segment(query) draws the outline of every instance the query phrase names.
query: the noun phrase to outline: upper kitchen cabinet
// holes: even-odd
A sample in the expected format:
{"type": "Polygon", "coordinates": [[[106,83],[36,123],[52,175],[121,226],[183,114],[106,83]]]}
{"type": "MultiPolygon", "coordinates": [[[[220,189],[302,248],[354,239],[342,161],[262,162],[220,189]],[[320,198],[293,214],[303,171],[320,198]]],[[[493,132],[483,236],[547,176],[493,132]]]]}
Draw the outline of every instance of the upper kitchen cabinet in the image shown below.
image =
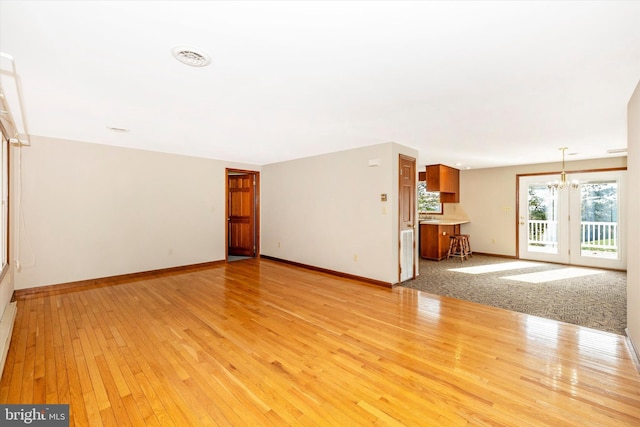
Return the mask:
{"type": "Polygon", "coordinates": [[[428,165],[426,168],[426,181],[427,191],[440,192],[440,203],[459,203],[459,170],[442,164],[438,164],[436,165],[428,165]]]}

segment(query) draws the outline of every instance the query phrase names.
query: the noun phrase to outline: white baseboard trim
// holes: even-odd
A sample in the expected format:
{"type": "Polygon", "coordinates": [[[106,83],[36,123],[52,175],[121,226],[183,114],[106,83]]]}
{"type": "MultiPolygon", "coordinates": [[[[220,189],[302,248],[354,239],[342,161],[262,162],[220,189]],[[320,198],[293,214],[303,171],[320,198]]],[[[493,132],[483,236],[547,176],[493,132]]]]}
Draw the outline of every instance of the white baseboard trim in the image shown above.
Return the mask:
{"type": "Polygon", "coordinates": [[[0,378],[2,375],[11,340],[13,328],[17,311],[17,306],[15,301],[7,305],[0,321],[0,378]]]}
{"type": "Polygon", "coordinates": [[[630,337],[629,331],[627,327],[625,330],[626,334],[626,342],[628,343],[629,351],[637,369],[640,374],[640,353],[634,343],[630,337]]]}

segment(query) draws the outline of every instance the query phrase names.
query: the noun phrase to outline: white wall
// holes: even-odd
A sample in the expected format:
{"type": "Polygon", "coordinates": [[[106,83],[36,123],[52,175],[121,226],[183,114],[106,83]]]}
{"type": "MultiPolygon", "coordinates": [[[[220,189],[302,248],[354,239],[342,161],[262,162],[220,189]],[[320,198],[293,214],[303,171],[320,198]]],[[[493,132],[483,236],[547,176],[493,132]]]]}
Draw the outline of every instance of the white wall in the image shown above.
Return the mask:
{"type": "Polygon", "coordinates": [[[634,344],[636,351],[640,351],[640,267],[637,262],[640,258],[640,249],[638,245],[640,241],[640,226],[638,220],[640,216],[640,171],[640,84],[639,82],[628,105],[628,176],[630,185],[628,185],[629,198],[628,205],[628,217],[633,220],[629,221],[627,247],[628,254],[627,283],[627,334],[634,344]]]}
{"type": "Polygon", "coordinates": [[[386,143],[377,145],[263,166],[261,178],[261,254],[389,283],[398,282],[398,174],[400,153],[417,158],[417,151],[394,143],[386,143]],[[368,164],[371,159],[380,159],[380,165],[372,167],[368,164]],[[388,194],[387,202],[381,202],[381,193],[388,194]]]}
{"type": "MultiPolygon", "coordinates": [[[[516,234],[516,174],[530,174],[550,172],[559,172],[562,168],[561,162],[542,164],[472,170],[464,170],[460,172],[461,189],[460,206],[471,222],[461,226],[463,232],[471,235],[471,242],[473,251],[483,253],[507,256],[515,256],[517,247],[516,234]]],[[[565,171],[573,171],[627,167],[627,157],[611,157],[613,158],[567,162],[565,171]]]]}
{"type": "Polygon", "coordinates": [[[21,199],[22,212],[18,221],[13,221],[14,238],[19,240],[11,255],[19,264],[15,263],[15,289],[21,289],[220,260],[225,258],[225,166],[257,170],[255,166],[232,164],[219,161],[101,145],[32,136],[30,147],[14,149],[13,160],[21,163],[21,194],[14,194],[12,200],[15,204],[21,199]]]}

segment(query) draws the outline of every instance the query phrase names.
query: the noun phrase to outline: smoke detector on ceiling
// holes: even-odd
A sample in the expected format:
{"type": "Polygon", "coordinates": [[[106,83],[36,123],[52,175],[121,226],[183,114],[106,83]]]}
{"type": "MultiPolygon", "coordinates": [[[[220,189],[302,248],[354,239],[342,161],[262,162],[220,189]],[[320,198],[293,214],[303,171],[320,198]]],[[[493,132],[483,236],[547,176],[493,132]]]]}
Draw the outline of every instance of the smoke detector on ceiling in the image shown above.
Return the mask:
{"type": "Polygon", "coordinates": [[[203,67],[210,64],[211,60],[210,56],[205,52],[198,48],[187,46],[179,46],[172,49],[172,54],[176,59],[184,64],[195,67],[203,67]]]}

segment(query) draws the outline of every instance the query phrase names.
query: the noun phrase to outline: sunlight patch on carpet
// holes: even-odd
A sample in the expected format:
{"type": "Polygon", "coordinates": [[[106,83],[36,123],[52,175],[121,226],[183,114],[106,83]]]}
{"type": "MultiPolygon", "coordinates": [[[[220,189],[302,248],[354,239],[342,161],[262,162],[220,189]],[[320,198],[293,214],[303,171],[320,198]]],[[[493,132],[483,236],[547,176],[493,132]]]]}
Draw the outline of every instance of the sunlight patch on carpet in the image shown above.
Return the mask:
{"type": "Polygon", "coordinates": [[[534,283],[540,283],[573,278],[595,275],[604,273],[604,271],[602,270],[582,268],[569,267],[567,268],[563,268],[519,275],[503,277],[501,278],[504,279],[534,283]]]}
{"type": "Polygon", "coordinates": [[[504,271],[524,268],[528,268],[537,266],[542,265],[534,262],[520,261],[516,261],[514,262],[509,262],[492,264],[475,266],[471,267],[466,267],[453,269],[449,269],[449,271],[459,272],[463,273],[472,274],[480,274],[504,271]]]}

